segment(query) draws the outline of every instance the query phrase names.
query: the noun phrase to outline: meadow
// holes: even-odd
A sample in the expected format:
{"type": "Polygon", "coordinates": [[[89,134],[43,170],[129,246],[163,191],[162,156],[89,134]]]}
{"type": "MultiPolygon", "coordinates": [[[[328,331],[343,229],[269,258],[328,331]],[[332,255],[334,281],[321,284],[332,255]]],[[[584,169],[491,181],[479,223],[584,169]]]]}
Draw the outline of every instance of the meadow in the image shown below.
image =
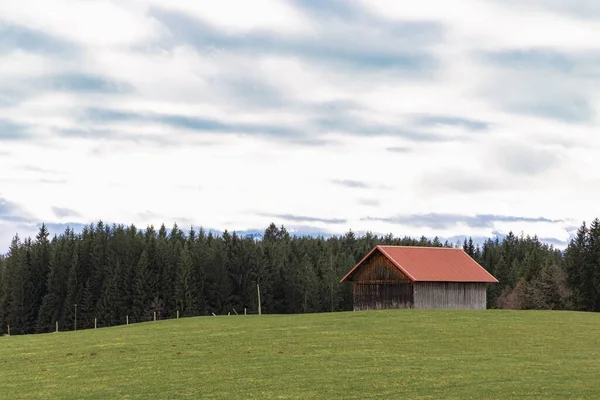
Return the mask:
{"type": "Polygon", "coordinates": [[[418,310],[394,310],[293,315],[229,316],[186,318],[91,330],[23,336],[0,337],[0,399],[174,399],[178,398],[205,399],[494,399],[520,398],[537,399],[600,399],[600,314],[578,312],[485,310],[481,311],[418,310]]]}

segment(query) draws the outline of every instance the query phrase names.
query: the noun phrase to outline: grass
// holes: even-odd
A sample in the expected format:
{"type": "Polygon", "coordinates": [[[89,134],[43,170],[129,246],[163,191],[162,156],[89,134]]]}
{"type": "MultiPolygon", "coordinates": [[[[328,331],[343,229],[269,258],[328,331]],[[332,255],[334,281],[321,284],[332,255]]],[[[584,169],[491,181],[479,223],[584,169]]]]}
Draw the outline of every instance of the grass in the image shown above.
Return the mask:
{"type": "Polygon", "coordinates": [[[517,398],[540,399],[600,399],[600,315],[589,313],[538,311],[446,311],[398,310],[302,315],[229,316],[188,318],[93,330],[0,338],[0,399],[173,399],[177,398],[206,399],[398,399],[498,399],[517,398]]]}

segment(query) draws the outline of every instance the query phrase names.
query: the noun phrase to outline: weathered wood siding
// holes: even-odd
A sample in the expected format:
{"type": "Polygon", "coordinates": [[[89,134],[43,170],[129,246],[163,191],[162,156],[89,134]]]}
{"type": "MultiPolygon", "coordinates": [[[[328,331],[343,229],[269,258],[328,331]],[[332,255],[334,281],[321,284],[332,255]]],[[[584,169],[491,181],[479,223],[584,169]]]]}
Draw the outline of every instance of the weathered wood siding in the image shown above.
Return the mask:
{"type": "Polygon", "coordinates": [[[437,308],[452,309],[486,309],[486,283],[432,282],[416,282],[414,285],[414,308],[425,309],[433,309],[437,308]]]}
{"type": "Polygon", "coordinates": [[[353,284],[353,290],[354,310],[384,309],[395,308],[412,308],[413,304],[413,288],[412,283],[409,278],[400,271],[384,256],[379,252],[375,252],[372,256],[368,258],[352,278],[353,284]]]}

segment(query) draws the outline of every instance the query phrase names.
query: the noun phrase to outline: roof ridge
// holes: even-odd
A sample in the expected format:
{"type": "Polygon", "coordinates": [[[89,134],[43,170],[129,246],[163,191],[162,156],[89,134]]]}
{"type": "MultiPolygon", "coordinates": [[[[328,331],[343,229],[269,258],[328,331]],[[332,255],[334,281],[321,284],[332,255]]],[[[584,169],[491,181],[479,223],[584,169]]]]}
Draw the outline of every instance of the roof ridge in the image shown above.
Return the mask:
{"type": "Polygon", "coordinates": [[[409,248],[430,249],[436,249],[455,250],[459,250],[464,251],[464,249],[460,248],[451,247],[435,246],[430,246],[410,245],[376,245],[376,247],[384,247],[405,248],[409,248]]]}

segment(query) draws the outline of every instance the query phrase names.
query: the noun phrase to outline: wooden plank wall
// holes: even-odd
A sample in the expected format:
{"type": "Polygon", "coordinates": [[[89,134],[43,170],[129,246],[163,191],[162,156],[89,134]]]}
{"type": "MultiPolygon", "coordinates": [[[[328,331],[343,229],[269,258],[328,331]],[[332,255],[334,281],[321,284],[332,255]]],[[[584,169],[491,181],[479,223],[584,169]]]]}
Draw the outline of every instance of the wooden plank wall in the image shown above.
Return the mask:
{"type": "Polygon", "coordinates": [[[439,282],[416,282],[414,285],[414,308],[427,309],[441,308],[450,309],[486,309],[486,283],[480,283],[439,282]]]}
{"type": "Polygon", "coordinates": [[[393,308],[412,308],[413,304],[413,288],[411,280],[399,270],[384,256],[380,252],[376,252],[366,260],[352,278],[353,283],[354,303],[354,310],[384,309],[393,308]]]}
{"type": "Polygon", "coordinates": [[[408,283],[396,282],[398,283],[372,284],[354,283],[353,287],[354,291],[354,310],[384,309],[399,308],[413,308],[413,289],[412,284],[408,283]]]}

